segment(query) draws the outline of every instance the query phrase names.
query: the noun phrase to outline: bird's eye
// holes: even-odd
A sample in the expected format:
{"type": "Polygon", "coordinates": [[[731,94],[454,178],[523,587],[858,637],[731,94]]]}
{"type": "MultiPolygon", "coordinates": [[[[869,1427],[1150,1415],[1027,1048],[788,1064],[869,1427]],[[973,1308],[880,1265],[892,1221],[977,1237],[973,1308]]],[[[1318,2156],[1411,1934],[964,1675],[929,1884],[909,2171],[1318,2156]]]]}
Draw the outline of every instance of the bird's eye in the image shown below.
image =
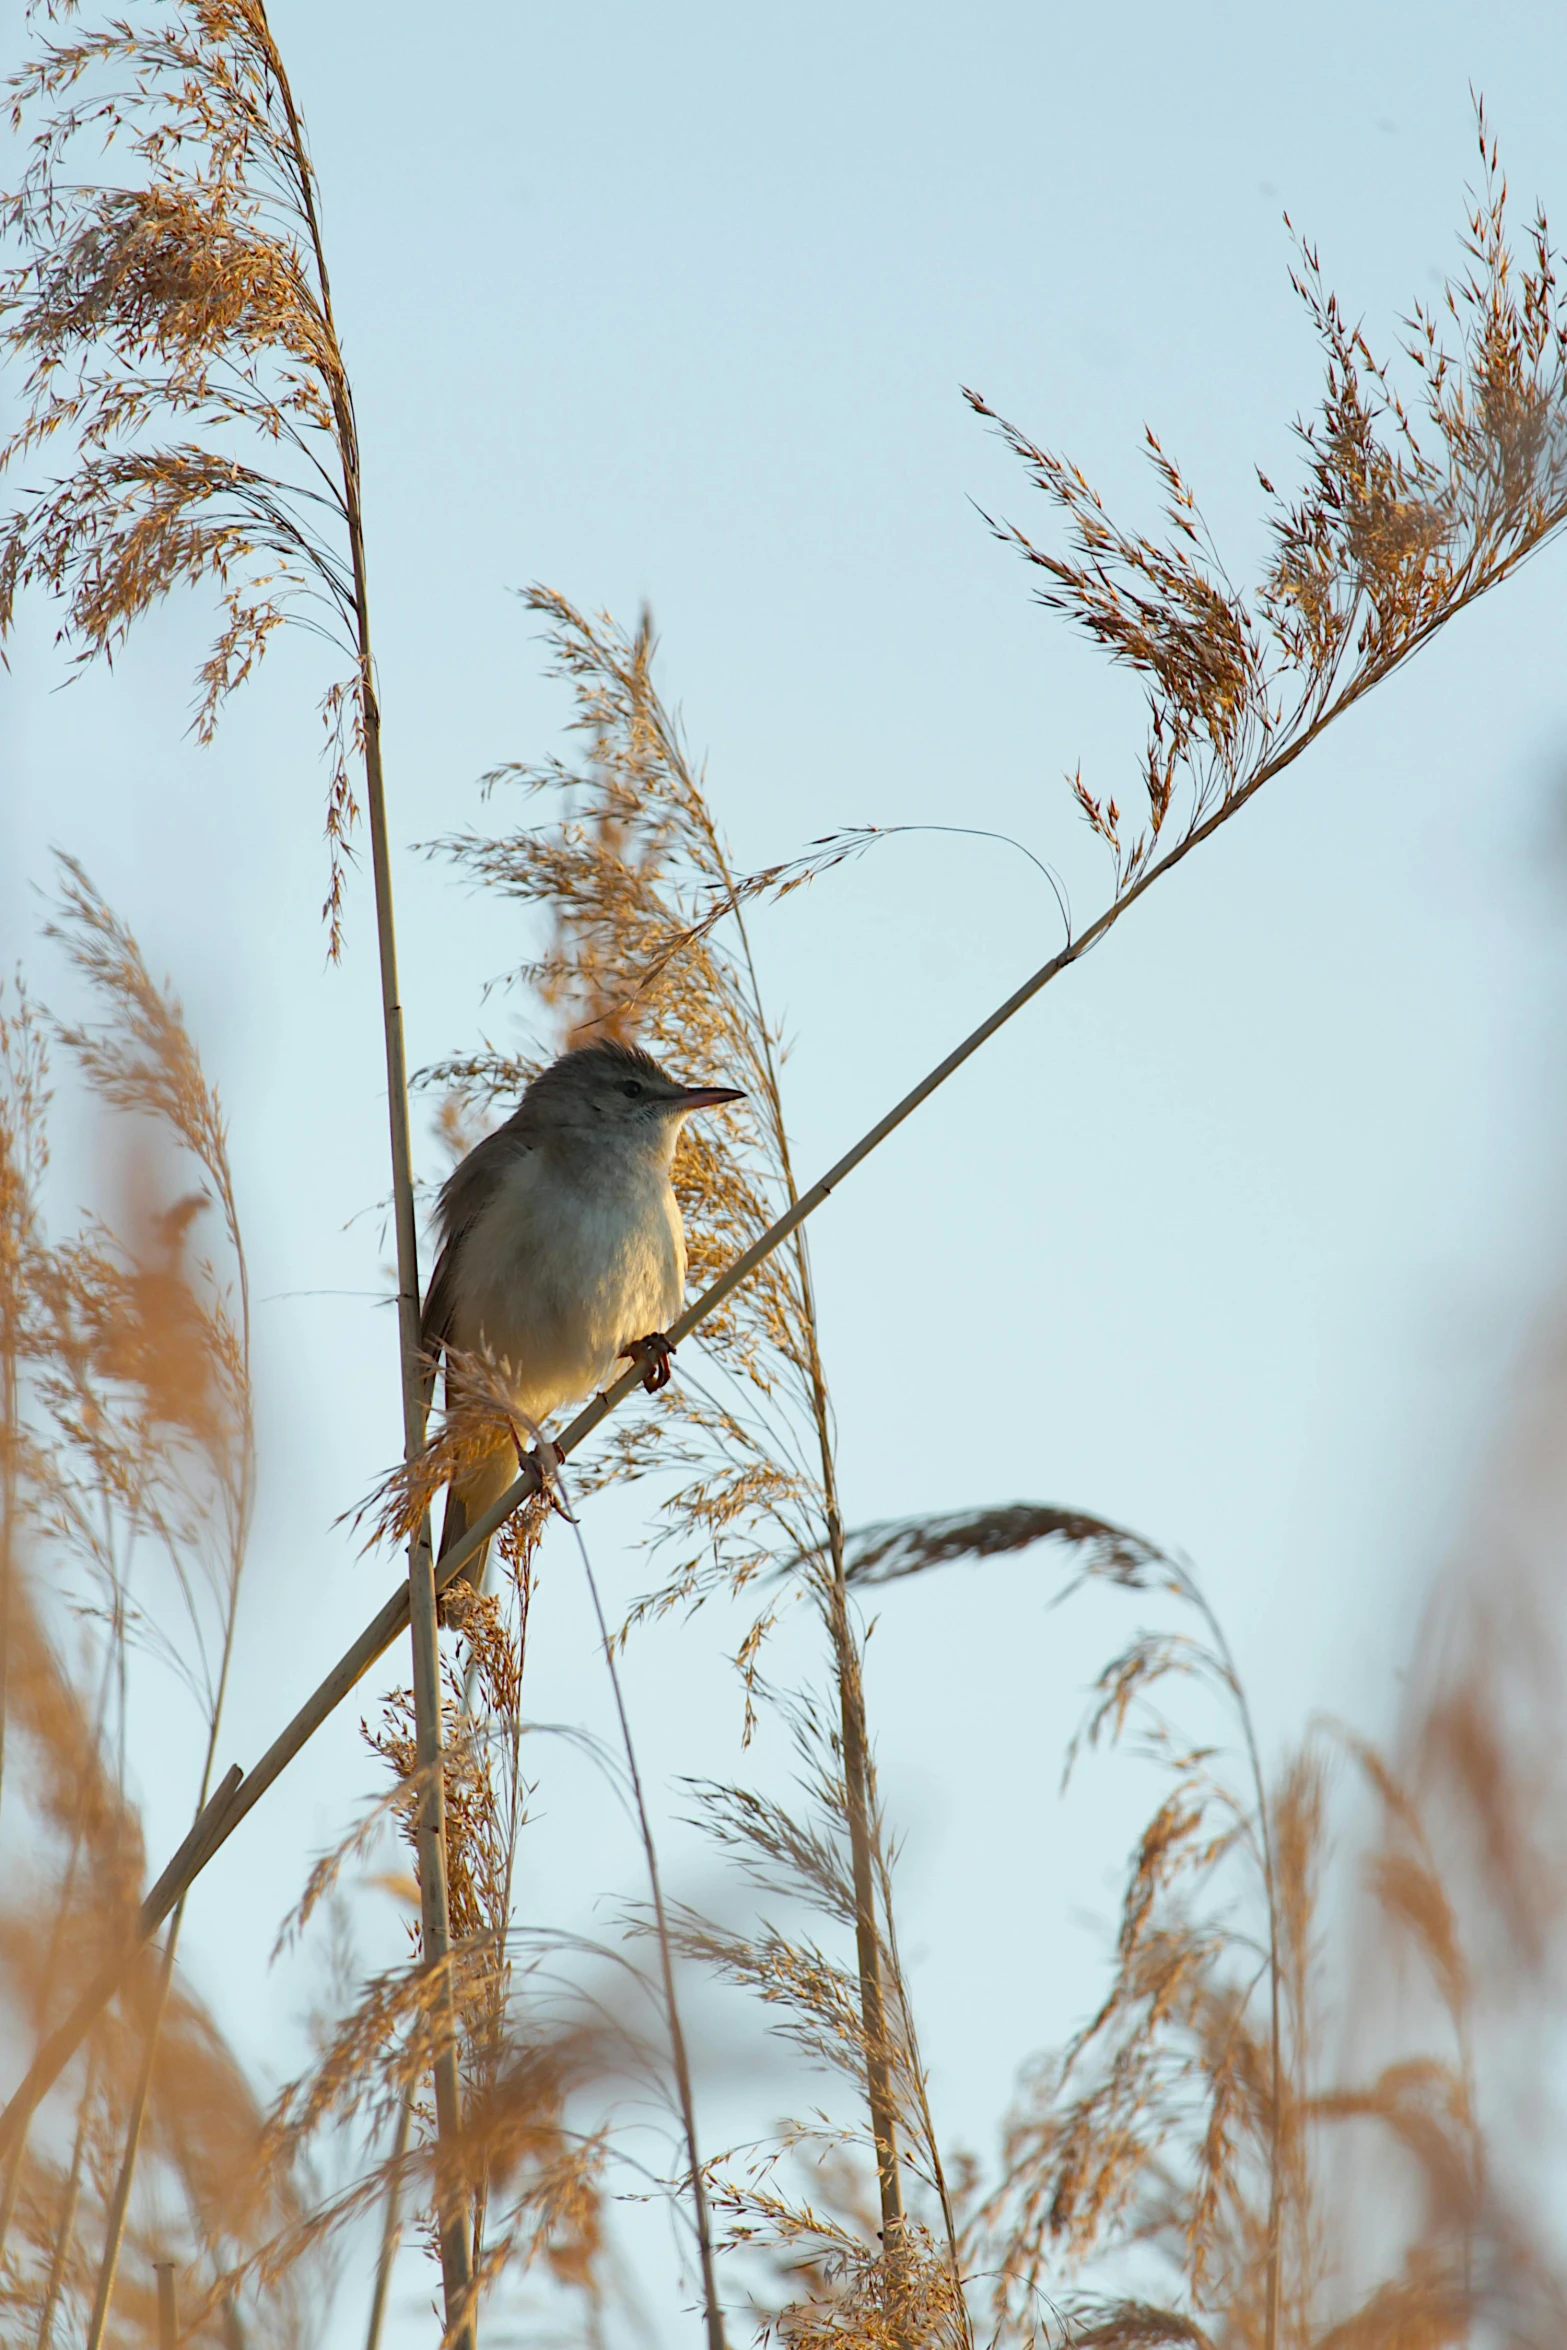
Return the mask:
{"type": "Polygon", "coordinates": [[[640,1081],[634,1080],[623,1081],[620,1087],[621,1092],[629,1099],[640,1097],[644,1090],[640,1081]]]}

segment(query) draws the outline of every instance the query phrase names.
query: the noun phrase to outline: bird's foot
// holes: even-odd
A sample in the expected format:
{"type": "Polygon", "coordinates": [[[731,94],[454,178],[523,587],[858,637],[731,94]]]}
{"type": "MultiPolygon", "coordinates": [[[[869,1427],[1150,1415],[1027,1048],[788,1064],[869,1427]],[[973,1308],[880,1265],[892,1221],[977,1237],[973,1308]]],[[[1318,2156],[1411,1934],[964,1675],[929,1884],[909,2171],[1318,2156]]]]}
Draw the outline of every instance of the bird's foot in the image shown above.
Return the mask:
{"type": "Polygon", "coordinates": [[[623,1358],[630,1360],[641,1368],[644,1388],[650,1393],[657,1393],[669,1384],[672,1374],[672,1360],[675,1350],[663,1332],[653,1332],[633,1342],[620,1351],[623,1358]]]}
{"type": "Polygon", "coordinates": [[[552,1441],[540,1435],[531,1451],[524,1450],[520,1435],[513,1428],[513,1443],[520,1469],[534,1468],[539,1478],[539,1491],[549,1508],[572,1524],[576,1522],[563,1497],[558,1479],[558,1472],[565,1459],[564,1451],[552,1441]]]}

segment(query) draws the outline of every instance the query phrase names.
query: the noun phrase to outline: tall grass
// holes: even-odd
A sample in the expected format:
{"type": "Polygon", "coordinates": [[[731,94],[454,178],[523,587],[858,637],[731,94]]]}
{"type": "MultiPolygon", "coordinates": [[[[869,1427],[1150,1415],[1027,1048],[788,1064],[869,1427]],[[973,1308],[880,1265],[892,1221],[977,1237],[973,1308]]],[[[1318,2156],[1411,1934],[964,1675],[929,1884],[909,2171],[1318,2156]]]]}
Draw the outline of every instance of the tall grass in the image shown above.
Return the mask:
{"type": "MultiPolygon", "coordinates": [[[[73,659],[108,658],[166,593],[204,583],[221,605],[194,712],[203,739],[282,624],[314,627],[337,655],[326,691],[329,952],[341,951],[345,850],[364,791],[372,850],[397,1245],[403,1455],[368,1511],[373,1536],[407,1548],[408,1584],[304,1714],[291,1754],[407,1621],[413,1674],[365,1727],[387,1791],[309,1870],[280,1942],[330,1922],[345,1879],[399,1835],[416,1862],[407,1963],[345,1974],[300,2076],[263,2101],[175,1970],[184,1892],[270,1776],[256,1772],[177,1874],[163,1950],[152,1953],[124,1744],[129,1682],[153,1660],[189,1681],[205,1731],[195,1813],[208,1818],[255,1484],[244,1259],[224,1121],[173,999],[79,866],[65,865],[55,938],[98,1017],[52,1031],[24,991],[7,1003],[0,1161],[0,1825],[19,1861],[0,1896],[0,1964],[20,2046],[54,2053],[7,2121],[0,2293],[18,2338],[155,2336],[154,2270],[177,2235],[186,2333],[304,2339],[315,2279],[374,2231],[373,2340],[405,2211],[440,2270],[445,2342],[470,2343],[503,2284],[596,2336],[622,2323],[607,2246],[628,2173],[627,2084],[680,2117],[668,2175],[639,2181],[684,2215],[711,2350],[740,2322],[804,2346],[1182,2342],[1311,2345],[1542,2338],[1562,2309],[1556,2253],[1484,2124],[1472,1910],[1490,1935],[1484,1963],[1547,2028],[1558,1899],[1538,1853],[1550,1755],[1514,1752],[1516,1697],[1547,1645],[1523,1610],[1426,1692],[1394,1760],[1327,1733],[1272,1775],[1233,1660],[1190,1568],[1088,1512],[1028,1503],[848,1529],[806,1220],[907,1115],[1352,707],[1567,519],[1567,315],[1543,218],[1516,253],[1486,123],[1461,277],[1406,335],[1409,403],[1301,246],[1297,280],[1325,354],[1321,403],[1299,432],[1302,487],[1268,497],[1272,554],[1255,591],[1232,584],[1180,469],[1149,436],[1168,527],[1157,538],[1119,528],[1077,470],[972,397],[1055,509],[1057,539],[994,523],[1061,612],[1137,678],[1149,715],[1135,808],[1078,775],[1072,801],[1109,853],[1104,905],[814,1184],[797,1183],[781,1063],[746,924],[875,839],[842,832],[758,873],[737,872],[701,772],[654,679],[651,625],[627,633],[542,587],[528,597],[575,701],[572,754],[495,769],[486,824],[435,845],[459,880],[528,909],[537,949],[508,980],[557,1043],[634,1033],[678,1073],[737,1081],[747,1100],[684,1139],[676,1168],[693,1284],[676,1387],[648,1404],[631,1373],[565,1431],[569,1450],[626,1403],[570,1482],[585,1508],[612,1481],[646,1499],[652,1582],[607,1650],[671,1611],[735,1610],[743,1733],[769,1713],[794,1741],[794,1794],[726,1777],[689,1796],[731,1883],[788,1910],[736,1926],[664,1897],[628,1710],[622,1771],[642,1817],[653,1905],[595,1953],[626,1987],[620,2007],[551,1976],[558,1950],[520,1893],[532,1791],[525,1671],[544,1504],[519,1430],[477,1364],[427,1435],[411,1151],[357,420],[332,308],[318,188],[296,100],[260,0],[172,0],[91,32],[60,6],[12,94],[31,143],[5,215],[15,257],[2,294],[26,415],[0,463],[64,453],[53,479],[18,493],[0,539],[0,630],[25,591],[57,598],[73,659]],[[1155,1612],[1103,1674],[1080,1746],[1134,1736],[1169,1780],[1131,1859],[1107,1996],[1070,2045],[1027,2071],[989,2176],[946,2158],[897,1943],[893,1837],[878,1790],[859,1593],[1041,1544],[1155,1612]],[[1377,1914],[1425,1967],[1433,2037],[1353,2076],[1327,2070],[1321,2025],[1331,1804],[1353,1777],[1367,1790],[1377,1914]],[[702,2157],[674,1960],[739,1987],[831,2086],[765,2147],[702,2157]],[[89,1093],[153,1126],[205,1190],[174,1192],[169,1162],[123,1157],[121,1213],[58,1241],[46,1219],[50,1033],[89,1093]],[[452,1597],[443,1652],[427,1523],[432,1494],[499,1420],[519,1454],[494,1597],[452,1597]],[[1396,2148],[1417,2216],[1360,2246],[1333,2146],[1396,2148]],[[786,1690],[768,1672],[778,1615],[804,1603],[819,1628],[816,1669],[786,1690]],[[138,2184],[150,2159],[185,2200],[178,2230],[138,2184]],[[222,1242],[193,1255],[209,1205],[222,1242]]],[[[462,1042],[429,1075],[457,1137],[512,1100],[532,1065],[462,1042]]],[[[1337,1977],[1372,2015],[1371,1960],[1351,1949],[1337,1977]]]]}

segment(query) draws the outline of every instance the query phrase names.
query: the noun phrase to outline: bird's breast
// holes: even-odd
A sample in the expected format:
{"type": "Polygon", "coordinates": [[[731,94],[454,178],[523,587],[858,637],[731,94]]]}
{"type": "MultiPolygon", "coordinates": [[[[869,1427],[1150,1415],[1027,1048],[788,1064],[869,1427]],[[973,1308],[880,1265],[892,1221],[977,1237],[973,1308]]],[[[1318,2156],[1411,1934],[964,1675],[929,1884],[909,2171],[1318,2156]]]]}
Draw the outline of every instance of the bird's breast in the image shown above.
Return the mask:
{"type": "Polygon", "coordinates": [[[607,1384],[625,1345],[673,1322],[683,1302],[685,1263],[683,1230],[667,1171],[662,1165],[560,1170],[540,1152],[521,1159],[498,1189],[465,1244],[452,1334],[456,1345],[509,1363],[518,1405],[536,1419],[607,1384]]]}

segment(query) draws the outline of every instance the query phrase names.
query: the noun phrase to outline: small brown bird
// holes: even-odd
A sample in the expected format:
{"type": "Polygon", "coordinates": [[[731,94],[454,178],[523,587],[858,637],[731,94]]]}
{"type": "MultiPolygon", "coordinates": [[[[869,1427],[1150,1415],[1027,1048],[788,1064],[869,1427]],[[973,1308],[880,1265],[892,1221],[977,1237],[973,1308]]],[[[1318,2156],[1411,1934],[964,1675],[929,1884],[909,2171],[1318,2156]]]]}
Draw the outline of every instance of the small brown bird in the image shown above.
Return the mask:
{"type": "MultiPolygon", "coordinates": [[[[641,1049],[607,1040],[567,1053],[533,1079],[514,1115],[473,1149],[444,1184],[437,1207],[441,1247],[422,1313],[422,1349],[431,1361],[449,1348],[490,1360],[525,1420],[541,1426],[549,1414],[606,1386],[621,1358],[644,1359],[649,1390],[668,1383],[670,1350],[662,1334],[682,1309],[686,1264],[684,1229],[670,1178],[679,1131],[691,1112],[744,1098],[735,1087],[682,1087],[641,1049]]],[[[443,1556],[516,1477],[516,1457],[501,1443],[449,1486],[439,1551],[443,1556]]],[[[477,1589],[486,1563],[481,1554],[463,1572],[477,1589]]]]}

